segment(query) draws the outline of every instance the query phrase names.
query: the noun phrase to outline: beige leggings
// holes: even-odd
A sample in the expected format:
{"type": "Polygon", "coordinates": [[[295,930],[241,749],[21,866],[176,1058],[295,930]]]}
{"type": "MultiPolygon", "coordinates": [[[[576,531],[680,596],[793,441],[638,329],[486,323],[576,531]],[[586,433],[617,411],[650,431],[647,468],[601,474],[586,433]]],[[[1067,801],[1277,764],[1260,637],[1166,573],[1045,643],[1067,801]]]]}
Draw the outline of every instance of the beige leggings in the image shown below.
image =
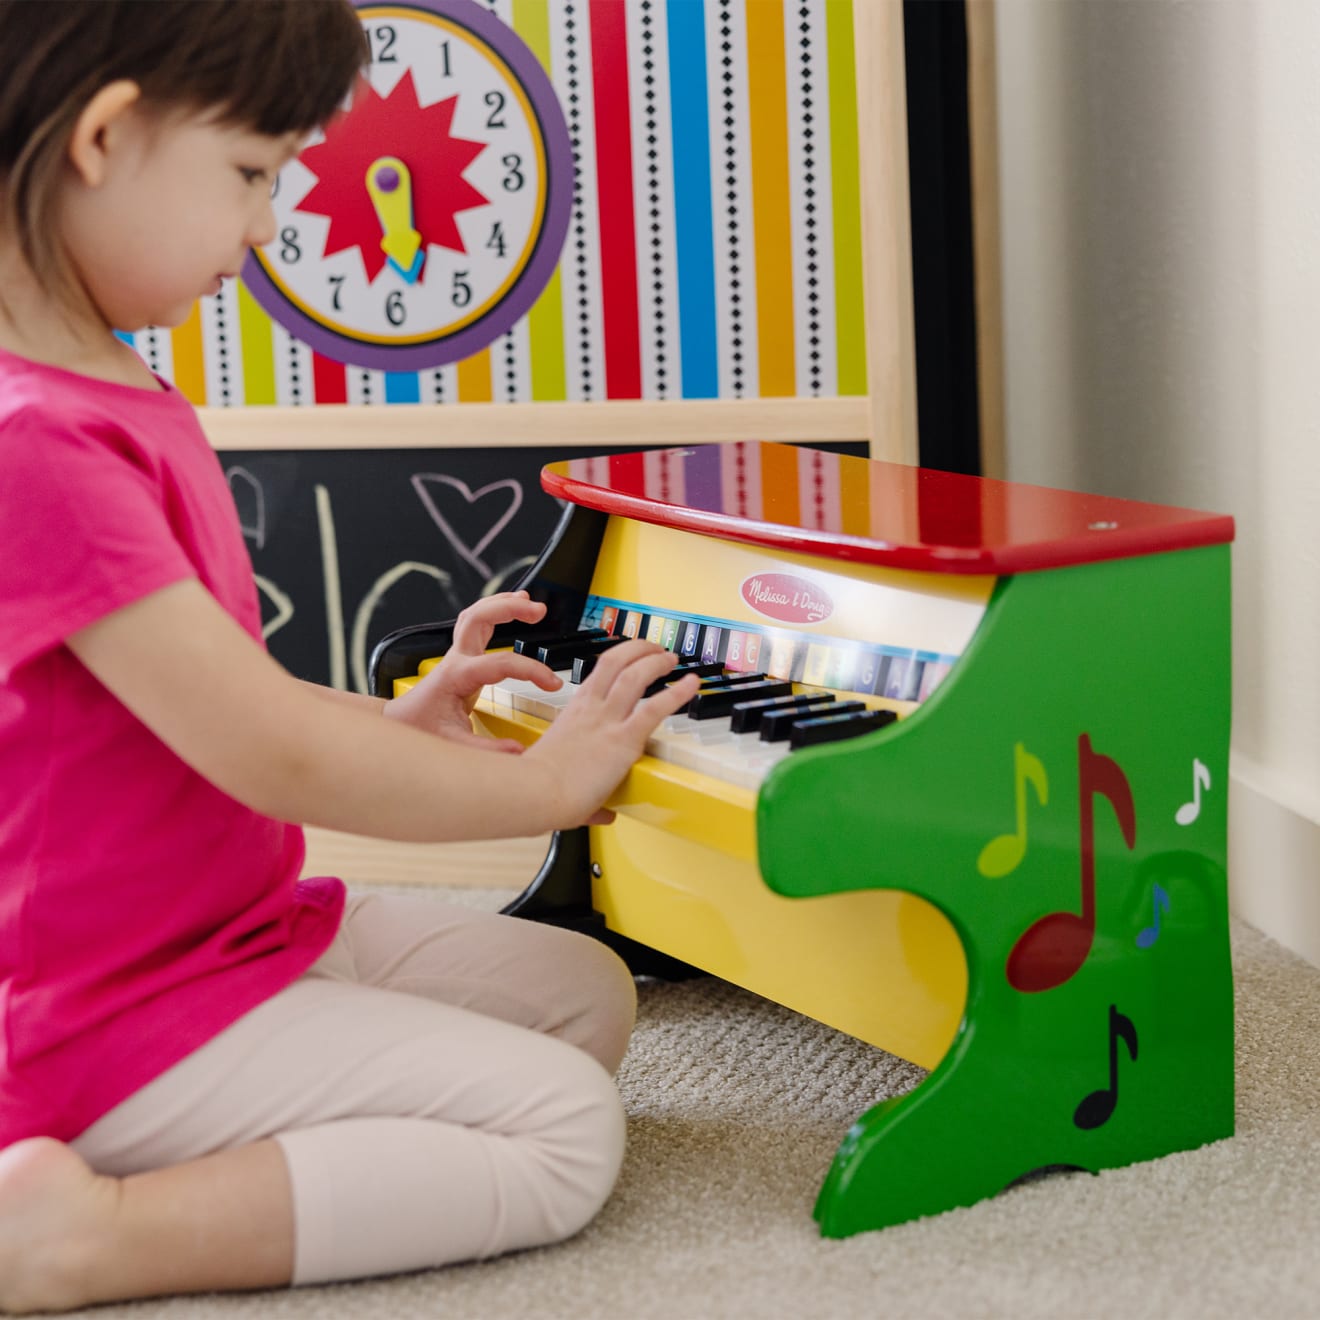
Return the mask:
{"type": "Polygon", "coordinates": [[[426,1268],[562,1240],[582,1228],[605,1203],[622,1162],[625,1118],[611,1075],[624,1054],[635,1013],[635,989],[623,962],[596,941],[557,928],[447,905],[424,896],[352,896],[336,941],[310,971],[97,1121],[72,1143],[96,1170],[120,1176],[177,1163],[270,1136],[280,1144],[290,1172],[295,1220],[295,1285],[426,1268]]]}

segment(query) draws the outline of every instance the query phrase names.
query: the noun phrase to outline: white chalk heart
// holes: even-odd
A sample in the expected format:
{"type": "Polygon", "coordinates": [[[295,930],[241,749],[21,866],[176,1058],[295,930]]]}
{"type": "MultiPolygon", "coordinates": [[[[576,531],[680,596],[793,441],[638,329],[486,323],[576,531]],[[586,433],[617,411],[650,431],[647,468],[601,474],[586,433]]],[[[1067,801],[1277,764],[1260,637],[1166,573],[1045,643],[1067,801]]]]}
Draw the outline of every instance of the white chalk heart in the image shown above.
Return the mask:
{"type": "Polygon", "coordinates": [[[492,482],[474,491],[462,480],[447,475],[422,473],[411,476],[412,485],[430,516],[456,553],[485,579],[491,577],[491,569],[482,557],[485,550],[514,518],[523,501],[523,491],[519,482],[511,478],[492,482]],[[432,492],[431,483],[447,486],[456,491],[470,507],[491,496],[498,498],[502,491],[507,499],[504,509],[475,544],[468,545],[441,511],[432,492]]]}

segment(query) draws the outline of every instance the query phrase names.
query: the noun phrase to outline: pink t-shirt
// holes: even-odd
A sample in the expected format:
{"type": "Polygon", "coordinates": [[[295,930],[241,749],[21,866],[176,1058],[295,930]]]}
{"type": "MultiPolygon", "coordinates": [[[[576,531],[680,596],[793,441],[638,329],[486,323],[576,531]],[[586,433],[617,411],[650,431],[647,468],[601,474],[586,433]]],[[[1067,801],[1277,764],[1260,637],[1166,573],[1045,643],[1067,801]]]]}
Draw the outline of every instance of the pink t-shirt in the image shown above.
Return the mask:
{"type": "Polygon", "coordinates": [[[306,970],[330,944],[341,917],[344,894],[338,879],[298,880],[304,853],[301,829],[263,817],[221,792],[171,752],[85,669],[63,643],[76,630],[177,580],[196,577],[257,641],[261,638],[259,605],[236,513],[219,465],[187,401],[171,387],[160,393],[91,379],[0,353],[0,970],[0,1146],[40,1133],[66,1140],[306,970]]]}

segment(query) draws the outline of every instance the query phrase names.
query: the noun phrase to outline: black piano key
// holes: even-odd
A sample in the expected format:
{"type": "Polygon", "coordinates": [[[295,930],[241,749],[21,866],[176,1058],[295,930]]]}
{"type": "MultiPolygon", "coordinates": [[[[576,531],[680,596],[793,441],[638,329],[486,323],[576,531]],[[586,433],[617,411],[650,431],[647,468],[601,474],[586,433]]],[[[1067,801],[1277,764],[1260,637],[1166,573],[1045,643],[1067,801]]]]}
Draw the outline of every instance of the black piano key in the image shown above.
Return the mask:
{"type": "Polygon", "coordinates": [[[562,630],[541,630],[529,632],[514,638],[513,651],[518,654],[525,654],[535,657],[539,646],[609,636],[603,629],[589,629],[578,632],[565,634],[562,630]]]}
{"type": "Polygon", "coordinates": [[[814,702],[833,701],[834,697],[798,694],[792,695],[736,702],[731,713],[731,728],[734,733],[745,733],[758,732],[764,715],[775,710],[801,707],[814,702]]]}
{"type": "Polygon", "coordinates": [[[604,635],[591,637],[579,637],[541,645],[536,648],[535,658],[555,671],[570,669],[577,658],[597,653],[621,643],[626,639],[604,635]]]}
{"type": "Polygon", "coordinates": [[[809,718],[834,714],[858,712],[867,709],[864,703],[857,701],[819,700],[807,705],[766,714],[762,718],[760,726],[760,740],[771,742],[788,739],[794,723],[809,718]]]}
{"type": "Polygon", "coordinates": [[[896,720],[896,713],[890,710],[865,709],[861,711],[843,714],[831,714],[803,720],[792,725],[790,736],[790,747],[794,749],[847,739],[885,727],[896,720]]]}
{"type": "Polygon", "coordinates": [[[716,662],[687,662],[676,665],[672,671],[651,683],[644,692],[644,696],[651,696],[673,683],[690,674],[697,674],[704,682],[724,674],[723,666],[716,662]]]}
{"type": "Polygon", "coordinates": [[[741,684],[732,684],[703,689],[689,703],[688,714],[694,720],[705,720],[729,715],[736,703],[761,698],[788,696],[792,694],[792,684],[783,680],[773,680],[741,684]]]}
{"type": "MultiPolygon", "coordinates": [[[[734,674],[723,670],[721,675],[702,679],[699,695],[709,692],[720,691],[737,687],[744,687],[766,680],[767,676],[763,673],[749,674],[734,674]]],[[[677,713],[689,712],[693,702],[689,701],[677,713]]]]}

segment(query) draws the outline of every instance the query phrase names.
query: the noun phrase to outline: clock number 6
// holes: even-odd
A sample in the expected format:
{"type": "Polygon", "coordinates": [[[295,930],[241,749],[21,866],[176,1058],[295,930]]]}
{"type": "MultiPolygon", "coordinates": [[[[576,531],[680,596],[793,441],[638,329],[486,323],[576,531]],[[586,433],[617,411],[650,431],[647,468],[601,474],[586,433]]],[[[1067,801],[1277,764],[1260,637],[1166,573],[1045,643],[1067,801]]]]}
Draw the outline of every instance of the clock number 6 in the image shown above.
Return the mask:
{"type": "Polygon", "coordinates": [[[388,296],[385,303],[385,313],[390,324],[396,327],[402,325],[406,318],[406,309],[401,290],[394,290],[388,296]]]}

